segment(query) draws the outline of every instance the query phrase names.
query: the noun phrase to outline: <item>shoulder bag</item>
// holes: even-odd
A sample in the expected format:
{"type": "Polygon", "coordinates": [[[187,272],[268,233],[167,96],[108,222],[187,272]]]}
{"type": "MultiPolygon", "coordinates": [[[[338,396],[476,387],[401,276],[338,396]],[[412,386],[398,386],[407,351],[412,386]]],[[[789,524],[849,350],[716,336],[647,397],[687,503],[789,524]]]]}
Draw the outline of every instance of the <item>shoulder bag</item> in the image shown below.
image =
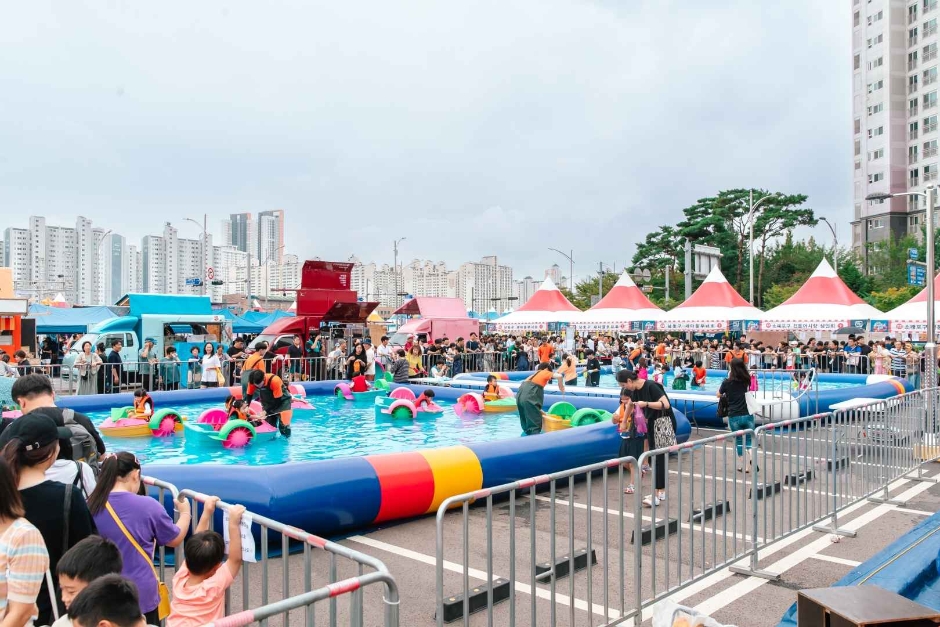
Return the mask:
{"type": "Polygon", "coordinates": [[[106,502],[106,509],[112,518],[129,541],[145,560],[150,567],[158,584],[159,594],[158,616],[161,621],[168,616],[171,610],[170,603],[169,591],[165,583],[161,581],[153,564],[153,557],[146,554],[138,543],[128,531],[110,504],[106,502]]]}
{"type": "MultiPolygon", "coordinates": [[[[670,403],[670,408],[661,410],[659,416],[653,419],[653,423],[652,427],[653,431],[654,444],[657,449],[668,448],[676,445],[677,441],[675,431],[675,417],[670,403]]],[[[657,383],[650,381],[648,385],[656,384],[662,392],[662,397],[668,401],[668,397],[663,386],[657,383]]]]}

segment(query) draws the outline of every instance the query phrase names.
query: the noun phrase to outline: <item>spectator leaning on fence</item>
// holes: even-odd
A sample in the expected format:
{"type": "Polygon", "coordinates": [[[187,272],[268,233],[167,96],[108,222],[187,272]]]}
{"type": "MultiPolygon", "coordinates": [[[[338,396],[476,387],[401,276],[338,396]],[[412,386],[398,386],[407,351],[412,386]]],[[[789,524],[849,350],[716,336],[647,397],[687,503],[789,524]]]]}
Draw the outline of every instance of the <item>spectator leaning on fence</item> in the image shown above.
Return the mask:
{"type": "Polygon", "coordinates": [[[136,457],[129,452],[121,452],[104,460],[96,488],[87,501],[102,536],[115,542],[120,549],[124,565],[123,574],[133,581],[140,593],[140,610],[151,624],[157,624],[161,618],[159,611],[162,599],[160,581],[151,561],[157,546],[177,547],[184,541],[191,519],[189,500],[174,500],[174,504],[180,515],[176,525],[167,514],[162,503],[148,496],[139,494],[141,483],[141,466],[136,457]]]}

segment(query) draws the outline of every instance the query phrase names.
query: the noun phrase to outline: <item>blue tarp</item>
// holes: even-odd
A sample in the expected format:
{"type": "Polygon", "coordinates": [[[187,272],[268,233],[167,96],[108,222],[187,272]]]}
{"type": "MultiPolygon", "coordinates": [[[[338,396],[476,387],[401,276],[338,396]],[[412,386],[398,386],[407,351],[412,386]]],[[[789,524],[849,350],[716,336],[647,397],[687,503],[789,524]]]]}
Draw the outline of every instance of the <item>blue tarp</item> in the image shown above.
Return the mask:
{"type": "Polygon", "coordinates": [[[246,311],[242,316],[243,319],[249,322],[261,325],[262,329],[268,326],[277,320],[286,317],[294,317],[293,313],[280,310],[276,310],[269,313],[262,312],[246,311]]]}
{"type": "Polygon", "coordinates": [[[259,334],[265,327],[257,323],[246,320],[228,309],[217,310],[218,314],[222,315],[228,320],[232,321],[232,329],[234,333],[239,334],[245,333],[250,334],[259,334]]]}
{"type": "Polygon", "coordinates": [[[76,308],[65,308],[49,307],[41,305],[30,305],[28,318],[36,319],[36,334],[66,333],[86,333],[89,328],[105,320],[118,317],[109,307],[103,306],[76,308]]]}

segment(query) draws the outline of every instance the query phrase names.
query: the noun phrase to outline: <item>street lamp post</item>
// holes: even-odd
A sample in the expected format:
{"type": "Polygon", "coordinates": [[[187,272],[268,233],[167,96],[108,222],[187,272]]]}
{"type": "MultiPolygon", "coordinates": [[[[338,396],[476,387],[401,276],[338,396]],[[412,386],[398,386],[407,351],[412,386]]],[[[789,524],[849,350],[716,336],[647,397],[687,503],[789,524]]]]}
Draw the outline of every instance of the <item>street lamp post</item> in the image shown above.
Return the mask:
{"type": "MultiPolygon", "coordinates": [[[[877,193],[867,195],[865,200],[885,200],[893,197],[908,196],[919,196],[924,197],[926,202],[925,216],[926,238],[925,236],[927,277],[926,293],[927,301],[927,341],[925,345],[925,360],[927,366],[923,375],[924,388],[929,390],[937,386],[937,361],[935,295],[934,281],[935,277],[935,238],[934,209],[938,191],[936,187],[930,186],[923,192],[877,193]]],[[[934,397],[932,392],[927,395],[928,405],[928,417],[932,422],[934,418],[932,403],[934,397]]]]}
{"type": "MultiPolygon", "coordinates": [[[[208,266],[206,253],[207,251],[206,241],[207,237],[207,214],[204,214],[204,219],[200,229],[202,229],[200,251],[201,249],[202,269],[202,275],[200,279],[201,294],[204,295],[207,293],[205,283],[208,266]]],[[[194,223],[198,227],[200,226],[198,222],[191,218],[184,218],[184,220],[194,223]]]]}
{"type": "Polygon", "coordinates": [[[568,259],[569,263],[569,291],[573,292],[573,266],[574,262],[573,257],[573,249],[567,254],[555,248],[550,247],[549,250],[557,253],[568,259]]]}
{"type": "Polygon", "coordinates": [[[749,190],[749,210],[748,214],[749,232],[749,245],[748,249],[749,265],[749,301],[752,306],[754,303],[754,271],[753,250],[754,228],[754,221],[753,219],[755,210],[765,201],[773,197],[772,195],[767,195],[762,198],[755,204],[753,200],[753,190],[749,190]]]}
{"type": "Polygon", "coordinates": [[[402,237],[394,241],[393,245],[394,261],[395,290],[396,292],[396,309],[401,306],[401,301],[400,294],[402,290],[400,283],[400,275],[398,267],[398,247],[399,243],[407,239],[406,237],[402,237]]]}
{"type": "Polygon", "coordinates": [[[833,264],[834,270],[838,275],[838,244],[836,228],[828,219],[824,217],[819,217],[820,221],[824,222],[829,228],[833,236],[833,264]]]}

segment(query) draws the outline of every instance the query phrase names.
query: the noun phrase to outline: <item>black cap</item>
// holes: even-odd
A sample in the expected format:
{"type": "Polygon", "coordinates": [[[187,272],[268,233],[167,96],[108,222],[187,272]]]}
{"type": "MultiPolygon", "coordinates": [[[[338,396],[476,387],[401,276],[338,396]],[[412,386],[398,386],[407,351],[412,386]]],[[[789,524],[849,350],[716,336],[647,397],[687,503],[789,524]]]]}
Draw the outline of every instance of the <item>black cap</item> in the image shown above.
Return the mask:
{"type": "Polygon", "coordinates": [[[38,449],[49,445],[61,439],[69,440],[73,434],[70,429],[57,426],[55,421],[49,416],[38,414],[28,413],[14,420],[0,435],[0,450],[13,439],[21,441],[21,447],[28,451],[38,449]]]}

